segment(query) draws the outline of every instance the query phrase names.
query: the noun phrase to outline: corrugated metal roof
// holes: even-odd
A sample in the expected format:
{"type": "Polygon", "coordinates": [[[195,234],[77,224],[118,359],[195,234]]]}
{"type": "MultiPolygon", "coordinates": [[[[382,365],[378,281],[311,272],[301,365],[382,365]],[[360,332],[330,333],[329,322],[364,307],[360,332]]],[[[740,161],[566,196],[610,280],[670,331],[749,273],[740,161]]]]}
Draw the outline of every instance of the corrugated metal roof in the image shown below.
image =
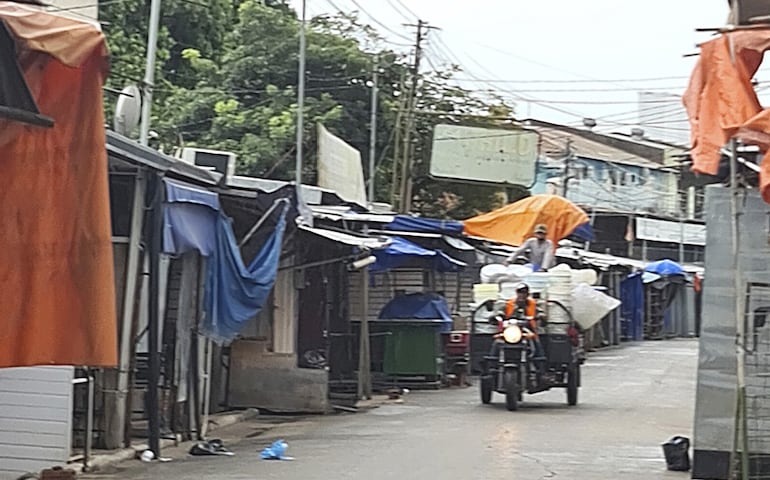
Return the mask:
{"type": "Polygon", "coordinates": [[[574,153],[582,157],[622,164],[647,167],[652,169],[669,170],[669,168],[640,156],[628,152],[575,134],[569,131],[569,126],[562,129],[557,126],[532,125],[526,127],[539,132],[541,140],[541,154],[551,157],[559,158],[565,155],[567,140],[571,140],[571,148],[574,153]]]}
{"type": "Polygon", "coordinates": [[[372,237],[364,236],[359,236],[341,232],[319,228],[308,227],[300,224],[299,229],[325,238],[338,243],[355,247],[367,250],[377,250],[385,248],[392,242],[389,238],[372,237]]]}

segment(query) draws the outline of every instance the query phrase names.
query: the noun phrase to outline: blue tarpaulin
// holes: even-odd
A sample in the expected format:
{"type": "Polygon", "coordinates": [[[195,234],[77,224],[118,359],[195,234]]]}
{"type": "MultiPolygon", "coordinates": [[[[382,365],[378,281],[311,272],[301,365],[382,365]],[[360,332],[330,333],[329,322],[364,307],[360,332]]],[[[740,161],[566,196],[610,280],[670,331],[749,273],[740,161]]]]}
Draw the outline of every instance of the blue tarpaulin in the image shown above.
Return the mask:
{"type": "Polygon", "coordinates": [[[416,293],[412,294],[401,295],[393,299],[384,306],[379,315],[378,318],[382,320],[439,320],[443,321],[441,331],[449,331],[452,327],[452,318],[449,306],[445,298],[435,293],[416,293]]]}
{"type": "Polygon", "coordinates": [[[464,229],[463,223],[450,220],[443,220],[419,217],[414,217],[406,215],[397,215],[391,223],[384,225],[386,230],[407,232],[428,233],[455,234],[462,234],[464,229]]]}
{"type": "Polygon", "coordinates": [[[645,268],[645,271],[648,272],[663,276],[685,275],[685,272],[681,265],[671,260],[665,259],[648,264],[645,268]]]}
{"type": "Polygon", "coordinates": [[[286,225],[286,215],[288,208],[284,207],[277,225],[253,261],[247,267],[243,261],[229,219],[222,215],[217,219],[215,261],[207,264],[206,288],[204,302],[205,317],[201,327],[205,335],[220,343],[227,343],[235,339],[247,322],[261,311],[275,282],[281,251],[282,240],[286,225]]]}
{"type": "Polygon", "coordinates": [[[624,335],[630,340],[635,341],[639,341],[643,340],[643,328],[645,304],[644,286],[642,281],[643,273],[635,273],[630,275],[621,282],[621,316],[625,320],[624,327],[624,335]]]}
{"type": "Polygon", "coordinates": [[[590,223],[585,223],[576,227],[572,234],[586,241],[594,241],[595,237],[593,229],[590,223]]]}
{"type": "Polygon", "coordinates": [[[202,333],[219,343],[228,343],[238,335],[247,321],[256,316],[264,306],[275,281],[286,223],[288,205],[284,207],[276,226],[270,234],[256,257],[247,267],[244,263],[230,221],[221,211],[217,194],[186,184],[166,179],[166,199],[164,211],[163,251],[168,254],[182,254],[193,250],[208,258],[204,294],[204,317],[200,326],[202,333]]]}
{"type": "Polygon", "coordinates": [[[166,198],[163,211],[164,222],[163,237],[163,249],[164,253],[177,254],[192,251],[198,251],[204,256],[210,256],[215,249],[216,239],[215,223],[220,211],[219,197],[216,193],[206,191],[190,185],[168,179],[164,179],[166,198]]]}
{"type": "Polygon", "coordinates": [[[401,295],[393,299],[384,306],[379,315],[379,319],[426,319],[452,321],[452,318],[449,306],[445,298],[435,293],[416,293],[401,295]]]}
{"type": "Polygon", "coordinates": [[[400,237],[392,237],[392,242],[387,248],[373,252],[377,260],[369,270],[373,272],[378,272],[385,271],[402,266],[408,263],[413,265],[417,263],[440,272],[449,272],[456,271],[468,265],[451,257],[440,250],[430,250],[408,241],[400,237]]]}

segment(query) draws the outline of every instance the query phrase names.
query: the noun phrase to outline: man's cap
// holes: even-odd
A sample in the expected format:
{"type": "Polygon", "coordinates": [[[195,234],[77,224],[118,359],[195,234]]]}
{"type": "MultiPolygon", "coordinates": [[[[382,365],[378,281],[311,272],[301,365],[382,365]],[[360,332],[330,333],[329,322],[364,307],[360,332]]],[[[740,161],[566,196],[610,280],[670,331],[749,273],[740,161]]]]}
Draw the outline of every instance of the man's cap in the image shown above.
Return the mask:
{"type": "Polygon", "coordinates": [[[536,234],[540,233],[545,234],[547,233],[547,226],[544,224],[539,224],[535,227],[534,231],[536,234]]]}
{"type": "Polygon", "coordinates": [[[525,283],[521,283],[516,286],[516,290],[517,292],[522,291],[528,291],[529,289],[528,285],[525,283]]]}

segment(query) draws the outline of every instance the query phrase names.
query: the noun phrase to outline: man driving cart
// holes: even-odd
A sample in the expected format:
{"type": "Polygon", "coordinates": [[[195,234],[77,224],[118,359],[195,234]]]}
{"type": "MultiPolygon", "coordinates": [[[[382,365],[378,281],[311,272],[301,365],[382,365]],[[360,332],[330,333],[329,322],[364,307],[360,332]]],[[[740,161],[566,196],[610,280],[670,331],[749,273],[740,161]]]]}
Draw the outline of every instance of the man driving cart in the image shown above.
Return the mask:
{"type": "Polygon", "coordinates": [[[506,301],[502,321],[498,321],[498,332],[492,345],[490,356],[497,356],[500,348],[505,344],[502,331],[504,321],[512,319],[528,320],[531,333],[530,339],[534,346],[534,359],[539,369],[542,362],[544,354],[538,333],[539,327],[539,322],[543,317],[542,312],[538,311],[536,300],[530,296],[529,285],[522,283],[516,287],[516,297],[506,301]]]}

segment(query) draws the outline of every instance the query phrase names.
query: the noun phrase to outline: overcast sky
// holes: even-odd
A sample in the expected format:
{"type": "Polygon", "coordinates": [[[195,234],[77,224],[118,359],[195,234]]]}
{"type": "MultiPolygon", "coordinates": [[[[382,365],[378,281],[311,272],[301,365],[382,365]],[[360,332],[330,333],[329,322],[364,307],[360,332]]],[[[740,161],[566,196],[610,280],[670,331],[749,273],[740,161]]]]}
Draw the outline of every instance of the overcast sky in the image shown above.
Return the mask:
{"type": "MultiPolygon", "coordinates": [[[[567,124],[580,124],[582,117],[598,118],[600,128],[622,130],[624,125],[637,122],[638,90],[645,89],[679,95],[683,92],[696,58],[683,58],[683,54],[694,53],[698,42],[708,39],[710,34],[694,32],[696,27],[715,27],[724,25],[728,12],[725,0],[493,0],[307,0],[308,15],[359,10],[362,18],[382,32],[392,42],[405,44],[414,37],[414,29],[402,25],[409,20],[414,23],[415,15],[441,30],[430,33],[426,42],[427,59],[435,66],[451,61],[460,63],[467,72],[457,76],[466,79],[464,86],[482,90],[495,86],[506,97],[516,100],[516,112],[518,117],[530,117],[567,124]]],[[[647,104],[640,108],[672,109],[670,105],[647,104]]],[[[770,78],[769,67],[758,74],[758,79],[770,78]]],[[[297,8],[300,0],[292,0],[297,8]]]]}

